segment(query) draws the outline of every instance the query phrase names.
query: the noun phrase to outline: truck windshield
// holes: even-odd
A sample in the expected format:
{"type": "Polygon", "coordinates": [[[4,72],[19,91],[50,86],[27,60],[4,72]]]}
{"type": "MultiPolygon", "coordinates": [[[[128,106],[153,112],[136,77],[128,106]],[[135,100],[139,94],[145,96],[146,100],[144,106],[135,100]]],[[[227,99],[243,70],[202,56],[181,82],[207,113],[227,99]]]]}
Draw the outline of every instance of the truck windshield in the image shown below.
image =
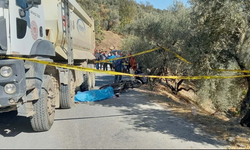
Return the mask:
{"type": "Polygon", "coordinates": [[[22,8],[22,9],[26,9],[28,7],[26,1],[27,0],[16,0],[16,5],[22,8]]]}

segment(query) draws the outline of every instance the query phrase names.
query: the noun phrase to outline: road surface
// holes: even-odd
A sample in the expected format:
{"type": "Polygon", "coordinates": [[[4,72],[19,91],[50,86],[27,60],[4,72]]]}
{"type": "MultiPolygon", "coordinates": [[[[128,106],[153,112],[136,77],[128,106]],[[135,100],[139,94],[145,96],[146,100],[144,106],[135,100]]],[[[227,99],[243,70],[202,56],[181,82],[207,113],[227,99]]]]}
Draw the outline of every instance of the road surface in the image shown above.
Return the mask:
{"type": "MultiPolygon", "coordinates": [[[[81,104],[76,105],[73,109],[67,110],[56,110],[55,122],[50,131],[39,133],[33,132],[28,119],[20,117],[16,117],[16,112],[0,114],[0,148],[9,148],[13,149],[28,148],[59,148],[70,149],[74,148],[91,149],[112,149],[117,148],[151,149],[162,148],[166,149],[181,148],[195,149],[198,148],[225,148],[225,145],[199,130],[198,126],[189,122],[184,119],[177,117],[168,110],[155,103],[150,102],[145,94],[132,90],[127,93],[123,94],[118,98],[93,103],[81,104]]],[[[97,75],[97,87],[104,84],[112,82],[113,76],[97,75]]]]}

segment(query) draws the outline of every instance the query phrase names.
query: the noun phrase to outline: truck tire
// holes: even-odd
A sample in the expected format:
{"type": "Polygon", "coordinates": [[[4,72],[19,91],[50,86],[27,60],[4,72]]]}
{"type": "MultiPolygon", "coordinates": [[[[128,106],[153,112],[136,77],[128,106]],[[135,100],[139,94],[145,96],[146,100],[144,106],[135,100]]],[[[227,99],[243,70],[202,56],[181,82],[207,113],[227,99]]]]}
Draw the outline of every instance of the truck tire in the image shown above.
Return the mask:
{"type": "MultiPolygon", "coordinates": [[[[90,82],[89,86],[89,90],[96,88],[95,87],[95,73],[94,72],[90,72],[89,75],[90,80],[89,78],[90,81],[88,82],[90,82]]],[[[93,64],[88,64],[88,66],[87,64],[88,68],[90,68],[95,69],[95,65],[93,64]]]]}
{"type": "Polygon", "coordinates": [[[54,77],[52,77],[53,82],[55,89],[55,102],[56,108],[55,106],[56,110],[58,108],[60,108],[60,96],[59,85],[58,80],[54,77]]]}
{"type": "Polygon", "coordinates": [[[53,125],[55,112],[55,97],[54,95],[55,91],[55,87],[53,83],[53,78],[48,75],[44,75],[43,78],[43,80],[41,92],[40,99],[34,102],[33,107],[34,107],[35,115],[31,117],[31,125],[34,131],[42,132],[44,131],[48,131],[51,127],[53,125]]]}
{"type": "Polygon", "coordinates": [[[92,86],[91,84],[92,87],[90,88],[94,89],[95,87],[95,83],[96,85],[95,80],[96,74],[95,73],[91,73],[91,80],[92,86]]]}
{"type": "Polygon", "coordinates": [[[69,109],[73,107],[74,106],[75,90],[75,83],[72,71],[70,71],[69,75],[71,80],[70,81],[67,85],[61,84],[60,87],[60,107],[63,109],[69,109]]]}

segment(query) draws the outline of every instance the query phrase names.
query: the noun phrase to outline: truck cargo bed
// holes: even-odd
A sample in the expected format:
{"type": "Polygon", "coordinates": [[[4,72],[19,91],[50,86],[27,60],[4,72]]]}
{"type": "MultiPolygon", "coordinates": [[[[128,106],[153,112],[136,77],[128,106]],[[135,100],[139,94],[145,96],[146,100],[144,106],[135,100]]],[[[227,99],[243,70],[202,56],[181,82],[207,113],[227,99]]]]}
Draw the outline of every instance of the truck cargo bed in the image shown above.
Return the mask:
{"type": "MultiPolygon", "coordinates": [[[[73,39],[73,55],[75,60],[80,59],[95,59],[93,54],[95,47],[95,39],[94,24],[94,20],[87,15],[86,13],[75,0],[69,0],[70,6],[70,23],[71,35],[73,39]]],[[[67,60],[67,40],[65,32],[65,26],[64,5],[62,0],[44,0],[42,1],[44,8],[45,18],[46,30],[46,34],[47,40],[51,41],[55,45],[57,55],[56,59],[63,59],[67,60]]]]}

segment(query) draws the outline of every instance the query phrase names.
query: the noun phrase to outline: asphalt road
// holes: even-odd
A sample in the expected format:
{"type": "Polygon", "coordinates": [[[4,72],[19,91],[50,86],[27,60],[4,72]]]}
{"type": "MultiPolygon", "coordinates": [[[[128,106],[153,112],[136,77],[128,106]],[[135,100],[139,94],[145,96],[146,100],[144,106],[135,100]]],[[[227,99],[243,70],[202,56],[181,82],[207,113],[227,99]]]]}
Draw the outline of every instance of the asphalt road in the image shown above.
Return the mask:
{"type": "MultiPolygon", "coordinates": [[[[32,131],[28,118],[16,117],[16,112],[0,114],[0,148],[9,148],[13,149],[28,148],[62,148],[67,149],[71,148],[92,149],[117,149],[122,148],[149,149],[162,148],[166,149],[181,148],[193,149],[202,148],[224,148],[227,146],[199,130],[198,126],[183,119],[177,117],[168,110],[155,103],[150,102],[144,93],[132,90],[129,91],[118,98],[106,100],[100,102],[81,104],[76,105],[73,109],[67,110],[57,109],[54,124],[50,131],[46,132],[38,133],[32,131]]],[[[97,75],[97,87],[103,84],[112,82],[113,78],[112,76],[97,75]]]]}

